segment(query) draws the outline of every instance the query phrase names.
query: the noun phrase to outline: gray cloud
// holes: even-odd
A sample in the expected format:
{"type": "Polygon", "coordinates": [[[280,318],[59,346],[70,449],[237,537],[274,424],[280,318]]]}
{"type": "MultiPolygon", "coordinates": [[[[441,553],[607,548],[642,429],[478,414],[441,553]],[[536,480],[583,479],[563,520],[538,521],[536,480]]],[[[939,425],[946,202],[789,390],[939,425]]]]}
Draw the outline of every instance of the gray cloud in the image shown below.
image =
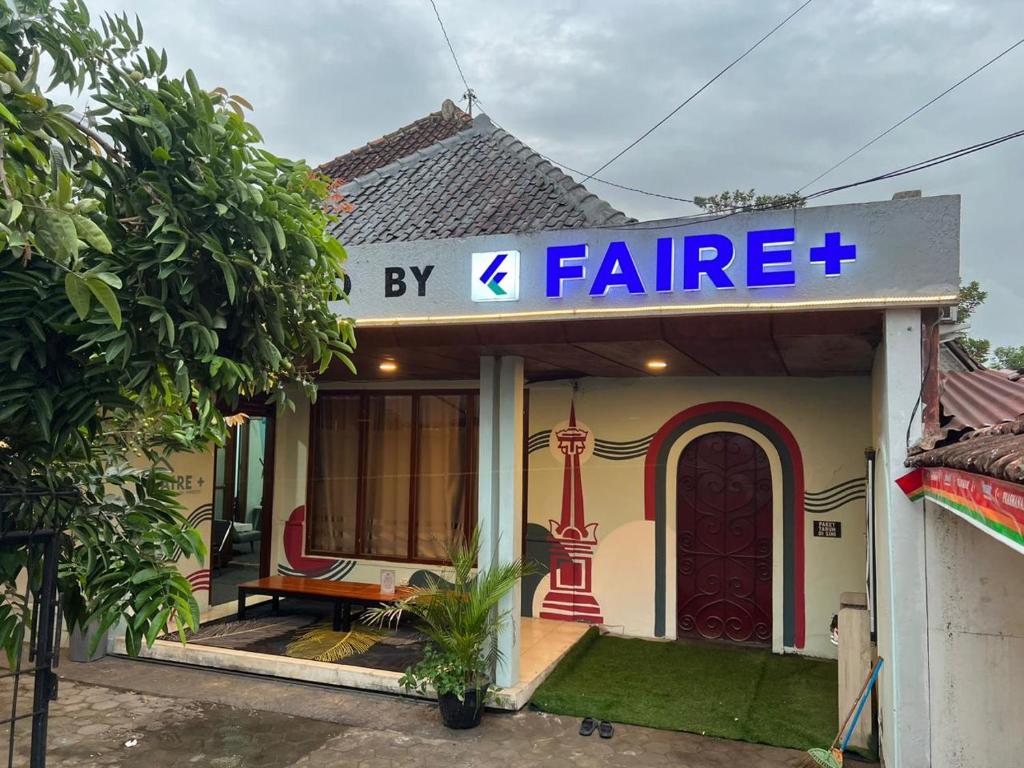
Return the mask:
{"type": "MultiPolygon", "coordinates": [[[[793,190],[1016,40],[1024,29],[1024,5],[1013,0],[818,0],[659,130],[602,174],[612,181],[686,197],[739,187],[771,191],[793,190]]],[[[583,2],[579,0],[521,0],[515,3],[437,0],[467,77],[494,119],[536,149],[576,168],[595,169],[796,7],[797,0],[583,2]]],[[[205,85],[221,85],[248,98],[257,107],[253,118],[272,151],[320,163],[436,109],[444,97],[458,98],[463,89],[427,0],[299,3],[106,0],[92,3],[93,9],[127,10],[142,17],[149,42],[167,48],[173,70],[192,67],[205,85]]],[[[963,278],[980,280],[991,296],[974,322],[975,333],[999,344],[1024,344],[1024,257],[1012,207],[1024,153],[1024,139],[920,174],[827,197],[833,203],[885,199],[901,189],[922,188],[926,194],[963,194],[963,278]]],[[[861,178],[1023,127],[1024,101],[1021,97],[1023,46],[816,185],[825,186],[861,178]]],[[[692,213],[693,208],[589,183],[592,189],[633,216],[651,218],[692,213]]]]}

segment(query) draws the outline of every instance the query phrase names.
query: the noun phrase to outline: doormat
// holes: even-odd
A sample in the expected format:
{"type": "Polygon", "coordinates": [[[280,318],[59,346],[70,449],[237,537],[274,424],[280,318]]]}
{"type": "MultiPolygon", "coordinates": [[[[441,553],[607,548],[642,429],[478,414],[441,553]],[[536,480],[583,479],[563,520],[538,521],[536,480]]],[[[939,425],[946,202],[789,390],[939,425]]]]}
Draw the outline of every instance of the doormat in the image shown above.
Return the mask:
{"type": "Polygon", "coordinates": [[[321,622],[297,636],[286,648],[286,655],[290,657],[325,662],[336,662],[354,655],[364,653],[376,644],[384,636],[382,632],[356,623],[349,631],[334,631],[331,622],[321,622]]]}
{"type": "MultiPolygon", "coordinates": [[[[316,619],[306,615],[289,615],[281,617],[218,621],[203,625],[195,633],[186,632],[187,642],[199,645],[240,650],[255,650],[268,645],[272,646],[285,637],[290,638],[296,631],[308,627],[316,619]]],[[[176,634],[168,634],[163,639],[171,640],[180,639],[176,634]]]]}
{"type": "MultiPolygon", "coordinates": [[[[186,633],[187,642],[196,645],[311,660],[318,657],[331,662],[372,669],[402,672],[422,660],[426,639],[410,625],[403,623],[398,626],[368,628],[358,623],[352,624],[363,636],[372,633],[373,641],[368,644],[358,641],[349,647],[330,648],[346,633],[333,633],[330,628],[329,612],[320,603],[285,598],[280,604],[279,613],[275,614],[269,601],[254,605],[246,611],[250,615],[242,622],[230,616],[203,624],[196,633],[186,633]],[[309,634],[316,628],[326,628],[327,632],[317,645],[300,646],[294,651],[288,650],[305,635],[309,634]]],[[[160,639],[178,642],[177,633],[168,633],[160,639]]]]}

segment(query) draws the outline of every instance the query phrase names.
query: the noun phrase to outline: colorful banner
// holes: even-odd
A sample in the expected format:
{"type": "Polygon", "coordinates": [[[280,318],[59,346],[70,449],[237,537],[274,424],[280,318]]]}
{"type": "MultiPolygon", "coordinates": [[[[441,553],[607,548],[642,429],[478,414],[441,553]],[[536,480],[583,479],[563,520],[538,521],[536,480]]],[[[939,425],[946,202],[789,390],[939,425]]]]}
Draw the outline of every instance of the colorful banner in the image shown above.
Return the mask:
{"type": "Polygon", "coordinates": [[[924,497],[957,514],[1024,555],[1024,486],[959,470],[943,468],[924,468],[923,473],[924,497]]]}

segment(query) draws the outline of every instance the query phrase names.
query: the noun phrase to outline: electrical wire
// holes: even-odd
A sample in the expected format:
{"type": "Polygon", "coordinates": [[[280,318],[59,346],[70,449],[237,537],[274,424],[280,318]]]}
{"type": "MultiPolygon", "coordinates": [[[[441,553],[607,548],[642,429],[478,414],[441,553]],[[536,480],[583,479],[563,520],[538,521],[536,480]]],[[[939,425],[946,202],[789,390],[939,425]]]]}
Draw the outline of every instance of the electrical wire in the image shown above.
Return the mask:
{"type": "Polygon", "coordinates": [[[472,92],[467,80],[462,69],[454,48],[445,27],[437,6],[435,0],[430,0],[433,9],[441,30],[459,74],[468,94],[472,92]]]}
{"type": "Polygon", "coordinates": [[[942,98],[1024,43],[1024,37],[952,85],[892,125],[860,147],[799,188],[798,192],[810,186],[840,167],[850,160],[942,98]]]}
{"type": "MultiPolygon", "coordinates": [[[[652,197],[685,203],[696,204],[694,199],[650,191],[599,178],[591,175],[590,180],[616,188],[652,197]]],[[[585,172],[576,169],[552,157],[531,148],[534,153],[545,160],[566,171],[583,176],[585,172]]],[[[512,132],[505,128],[489,115],[487,116],[495,126],[509,135],[514,136],[512,132]]],[[[475,99],[478,105],[483,106],[481,100],[475,99]]]]}
{"type": "MultiPolygon", "coordinates": [[[[820,190],[803,197],[806,202],[828,195],[876,182],[886,180],[921,171],[952,161],[1024,136],[1024,129],[964,147],[864,179],[820,190]]],[[[731,217],[737,214],[773,210],[794,209],[791,203],[772,203],[729,209],[713,216],[696,216],[684,221],[671,224],[658,224],[625,226],[621,225],[602,225],[594,228],[626,231],[672,229],[708,223],[731,217]]]]}
{"type": "Polygon", "coordinates": [[[584,183],[608,167],[640,143],[675,115],[738,63],[751,53],[810,4],[814,0],[806,0],[797,9],[792,12],[751,46],[716,74],[654,125],[593,172],[587,175],[580,183],[584,183]]]}

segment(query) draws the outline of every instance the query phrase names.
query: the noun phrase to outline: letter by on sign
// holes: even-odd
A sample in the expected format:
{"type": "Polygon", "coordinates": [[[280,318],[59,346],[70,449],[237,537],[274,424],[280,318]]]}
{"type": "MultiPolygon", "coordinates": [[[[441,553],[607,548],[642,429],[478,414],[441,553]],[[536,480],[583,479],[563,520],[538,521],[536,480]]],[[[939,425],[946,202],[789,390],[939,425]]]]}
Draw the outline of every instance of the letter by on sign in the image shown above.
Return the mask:
{"type": "Polygon", "coordinates": [[[619,241],[612,241],[609,246],[589,292],[591,296],[605,296],[612,287],[625,287],[630,294],[644,294],[645,290],[642,280],[625,242],[619,241]]]}
{"type": "Polygon", "coordinates": [[[734,258],[734,251],[732,243],[727,236],[716,234],[702,234],[684,237],[683,272],[683,289],[689,291],[699,290],[701,286],[701,275],[706,274],[715,288],[722,289],[736,287],[726,273],[734,258]],[[701,259],[704,252],[713,252],[715,257],[708,259],[701,259]]]}
{"type": "Polygon", "coordinates": [[[384,294],[386,298],[399,297],[404,295],[406,291],[405,270],[401,267],[385,267],[385,279],[384,294]]]}
{"type": "Polygon", "coordinates": [[[410,270],[417,283],[417,295],[421,297],[425,296],[426,290],[426,283],[434,268],[434,265],[427,265],[422,270],[416,266],[411,266],[410,270]]]}
{"type": "Polygon", "coordinates": [[[674,239],[670,237],[657,239],[656,258],[656,292],[672,292],[674,283],[674,268],[675,264],[674,239]]]}
{"type": "Polygon", "coordinates": [[[767,267],[792,264],[792,250],[781,246],[793,246],[795,239],[795,230],[791,228],[752,231],[747,233],[747,286],[751,288],[789,286],[796,285],[795,271],[791,270],[778,270],[766,271],[767,267]]]}
{"type": "Polygon", "coordinates": [[[563,294],[563,283],[568,280],[583,280],[586,275],[585,264],[575,262],[581,262],[588,257],[588,247],[585,243],[562,246],[550,246],[547,251],[546,297],[551,298],[561,298],[563,294]]]}

